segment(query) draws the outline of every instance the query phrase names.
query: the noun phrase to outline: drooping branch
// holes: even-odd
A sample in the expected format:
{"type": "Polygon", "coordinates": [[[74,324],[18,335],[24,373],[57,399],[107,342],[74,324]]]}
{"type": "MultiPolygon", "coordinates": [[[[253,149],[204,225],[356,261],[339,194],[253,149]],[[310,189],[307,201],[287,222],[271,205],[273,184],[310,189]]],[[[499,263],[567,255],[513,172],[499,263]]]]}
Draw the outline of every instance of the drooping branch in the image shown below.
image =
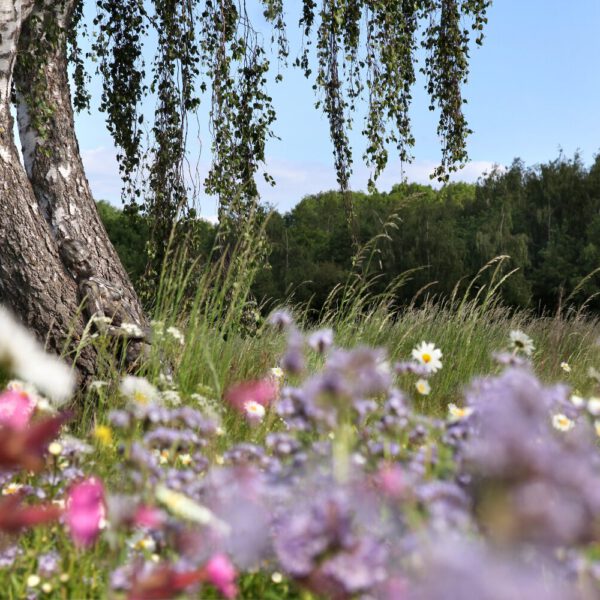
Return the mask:
{"type": "MultiPolygon", "coordinates": [[[[199,108],[199,93],[211,91],[212,165],[205,183],[208,192],[219,196],[222,229],[253,212],[257,195],[256,176],[264,162],[266,142],[274,133],[275,113],[265,84],[273,67],[263,38],[251,22],[245,0],[97,0],[99,33],[95,47],[104,81],[103,105],[111,132],[120,150],[120,167],[128,185],[134,181],[133,174],[146,157],[151,191],[140,203],[141,188],[130,189],[132,201],[161,221],[160,236],[166,237],[169,224],[180,214],[186,194],[183,167],[188,152],[185,127],[189,114],[199,108]],[[148,93],[157,98],[157,109],[150,143],[142,149],[141,102],[148,93]],[[159,41],[150,76],[144,72],[143,47],[145,38],[159,41]]],[[[463,110],[462,85],[466,82],[471,41],[480,42],[490,0],[320,0],[302,0],[300,25],[303,32],[303,48],[295,63],[310,77],[319,96],[317,103],[329,120],[335,167],[341,190],[348,189],[353,160],[348,134],[358,102],[364,99],[368,110],[362,131],[368,142],[364,158],[373,171],[372,186],[388,163],[390,148],[394,146],[401,161],[409,161],[414,142],[409,114],[420,46],[426,57],[421,66],[432,108],[439,111],[438,133],[441,141],[441,162],[434,175],[442,180],[467,160],[466,141],[469,131],[463,110]]],[[[285,28],[285,0],[254,0],[272,29],[278,59],[285,61],[289,52],[285,28]]]]}

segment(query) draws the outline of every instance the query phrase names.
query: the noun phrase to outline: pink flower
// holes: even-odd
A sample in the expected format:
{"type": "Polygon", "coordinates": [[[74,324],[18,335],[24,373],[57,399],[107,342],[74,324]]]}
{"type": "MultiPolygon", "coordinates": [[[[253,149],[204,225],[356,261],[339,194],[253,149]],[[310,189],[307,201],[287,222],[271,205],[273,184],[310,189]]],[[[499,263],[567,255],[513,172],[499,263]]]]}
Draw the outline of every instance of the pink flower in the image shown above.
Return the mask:
{"type": "Polygon", "coordinates": [[[237,588],[235,584],[236,573],[235,569],[227,556],[223,554],[215,554],[204,566],[203,570],[207,582],[211,584],[218,589],[221,594],[226,598],[231,599],[237,595],[237,588]]]}
{"type": "Polygon", "coordinates": [[[84,547],[93,544],[99,534],[102,527],[105,514],[104,489],[101,481],[95,477],[91,477],[72,486],[68,493],[66,508],[66,522],[74,542],[77,546],[84,547]]]}
{"type": "Polygon", "coordinates": [[[278,384],[271,378],[264,378],[266,379],[254,380],[240,383],[231,387],[225,392],[224,397],[225,401],[233,408],[238,411],[244,413],[246,412],[245,405],[250,402],[258,403],[264,407],[268,407],[277,397],[278,393],[278,384]]]}
{"type": "Polygon", "coordinates": [[[406,481],[402,469],[396,465],[383,465],[380,468],[375,477],[377,487],[386,495],[393,498],[401,497],[406,490],[406,481]]]}
{"type": "Polygon", "coordinates": [[[35,403],[26,393],[15,390],[7,390],[0,394],[0,425],[9,427],[20,431],[25,429],[29,423],[35,407],[35,403]]]}
{"type": "Polygon", "coordinates": [[[157,529],[164,523],[164,517],[162,511],[151,506],[141,505],[137,509],[133,518],[133,522],[136,526],[145,527],[152,529],[157,529]]]}

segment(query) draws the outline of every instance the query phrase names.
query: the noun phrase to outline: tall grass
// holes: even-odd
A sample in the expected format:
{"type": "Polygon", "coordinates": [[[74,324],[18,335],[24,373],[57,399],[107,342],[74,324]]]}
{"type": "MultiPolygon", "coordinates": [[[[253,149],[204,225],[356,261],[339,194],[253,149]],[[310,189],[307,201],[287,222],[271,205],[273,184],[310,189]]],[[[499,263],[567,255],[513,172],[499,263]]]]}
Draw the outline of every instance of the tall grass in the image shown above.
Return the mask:
{"type": "MultiPolygon", "coordinates": [[[[334,329],[337,345],[344,347],[363,345],[385,347],[391,361],[409,360],[412,348],[422,341],[434,342],[443,352],[443,368],[431,378],[432,393],[420,402],[422,409],[431,413],[443,414],[449,402],[460,402],[464,388],[473,377],[499,370],[492,353],[508,348],[510,330],[522,330],[532,337],[536,347],[533,360],[537,374],[548,382],[565,378],[582,394],[589,389],[588,367],[600,366],[599,319],[586,312],[585,307],[565,308],[552,315],[537,316],[527,310],[515,310],[502,304],[499,293],[503,283],[516,271],[509,269],[509,256],[498,256],[489,261],[470,282],[458,282],[450,297],[442,298],[431,293],[432,286],[425,286],[408,305],[397,305],[397,290],[409,280],[415,271],[406,271],[381,293],[373,292],[378,279],[377,271],[373,274],[379,246],[395,223],[393,216],[380,233],[360,250],[354,261],[355,269],[346,282],[331,291],[321,311],[315,315],[309,304],[289,304],[299,327],[306,330],[327,327],[334,329]],[[564,360],[574,368],[567,377],[560,367],[564,360]]],[[[277,365],[286,341],[263,322],[251,333],[244,324],[252,281],[261,264],[256,255],[256,222],[248,222],[241,233],[236,247],[225,253],[216,249],[211,260],[202,265],[188,258],[184,251],[169,254],[157,291],[153,318],[167,326],[175,325],[185,334],[185,346],[153,343],[152,359],[144,372],[155,381],[167,363],[184,398],[198,392],[207,398],[214,409],[220,410],[223,391],[234,382],[264,376],[268,369],[277,365]]],[[[100,375],[116,385],[120,363],[105,359],[101,361],[106,371],[100,375]]],[[[96,419],[100,410],[96,402],[87,402],[96,419]]],[[[409,377],[400,383],[412,393],[413,382],[409,377]]],[[[316,368],[318,359],[307,367],[316,368]]]]}

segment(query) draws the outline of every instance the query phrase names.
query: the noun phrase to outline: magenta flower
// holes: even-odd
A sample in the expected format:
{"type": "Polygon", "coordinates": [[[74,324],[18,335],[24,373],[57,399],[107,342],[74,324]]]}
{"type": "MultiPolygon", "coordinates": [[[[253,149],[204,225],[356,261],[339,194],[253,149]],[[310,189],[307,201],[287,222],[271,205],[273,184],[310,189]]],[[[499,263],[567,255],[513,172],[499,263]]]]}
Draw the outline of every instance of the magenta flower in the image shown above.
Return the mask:
{"type": "Polygon", "coordinates": [[[236,572],[231,562],[227,556],[223,554],[215,554],[205,565],[203,569],[206,581],[214,586],[225,598],[232,599],[237,595],[237,588],[235,584],[236,572]]]}
{"type": "Polygon", "coordinates": [[[65,516],[67,525],[74,542],[77,546],[84,547],[92,545],[98,536],[103,525],[105,510],[104,488],[102,483],[97,477],[90,477],[72,486],[68,493],[65,516]]]}
{"type": "Polygon", "coordinates": [[[133,522],[136,526],[149,528],[150,529],[157,529],[164,523],[164,514],[158,509],[150,506],[142,505],[137,509],[133,518],[133,522]]]}
{"type": "Polygon", "coordinates": [[[240,412],[245,413],[247,403],[253,402],[261,405],[266,408],[274,402],[278,394],[278,384],[270,378],[264,378],[266,379],[248,381],[237,384],[231,387],[225,392],[224,399],[231,407],[240,412]]]}
{"type": "Polygon", "coordinates": [[[26,393],[15,390],[7,390],[0,394],[0,425],[9,427],[16,430],[23,430],[28,426],[35,407],[35,403],[26,393]]]}

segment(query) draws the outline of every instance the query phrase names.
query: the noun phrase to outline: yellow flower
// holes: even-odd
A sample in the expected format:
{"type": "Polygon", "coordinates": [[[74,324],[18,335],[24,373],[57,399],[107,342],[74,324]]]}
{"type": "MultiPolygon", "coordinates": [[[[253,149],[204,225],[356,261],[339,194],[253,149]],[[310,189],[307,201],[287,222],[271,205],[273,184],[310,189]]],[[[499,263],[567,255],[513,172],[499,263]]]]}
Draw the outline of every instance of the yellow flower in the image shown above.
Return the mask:
{"type": "Polygon", "coordinates": [[[32,587],[30,588],[36,587],[40,584],[41,580],[39,576],[37,575],[30,575],[27,579],[27,587],[32,587]]]}
{"type": "Polygon", "coordinates": [[[105,425],[100,425],[95,428],[94,432],[94,436],[102,445],[106,446],[110,446],[113,440],[112,436],[112,432],[111,428],[105,425]]]}
{"type": "Polygon", "coordinates": [[[563,414],[559,413],[552,416],[552,424],[555,429],[565,432],[571,430],[575,425],[574,421],[573,421],[563,414]]]}
{"type": "Polygon", "coordinates": [[[594,426],[596,434],[600,437],[600,420],[596,420],[594,423],[594,426]]]}

